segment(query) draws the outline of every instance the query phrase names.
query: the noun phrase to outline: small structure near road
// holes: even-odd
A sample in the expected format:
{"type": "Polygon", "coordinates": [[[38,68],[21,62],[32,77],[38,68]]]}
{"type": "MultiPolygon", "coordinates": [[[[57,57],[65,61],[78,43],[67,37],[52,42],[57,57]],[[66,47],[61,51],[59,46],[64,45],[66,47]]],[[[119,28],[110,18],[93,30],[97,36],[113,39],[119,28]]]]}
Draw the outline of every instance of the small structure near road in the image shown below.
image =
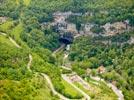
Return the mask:
{"type": "Polygon", "coordinates": [[[100,73],[101,74],[106,72],[106,70],[104,66],[100,66],[97,70],[99,74],[100,73]]]}

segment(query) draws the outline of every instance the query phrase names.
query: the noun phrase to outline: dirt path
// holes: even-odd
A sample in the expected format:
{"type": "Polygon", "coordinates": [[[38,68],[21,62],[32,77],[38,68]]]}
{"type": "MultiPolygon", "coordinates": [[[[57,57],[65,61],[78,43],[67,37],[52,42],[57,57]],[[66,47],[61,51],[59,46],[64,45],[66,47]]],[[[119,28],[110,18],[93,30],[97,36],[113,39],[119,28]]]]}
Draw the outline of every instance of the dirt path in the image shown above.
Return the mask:
{"type": "MultiPolygon", "coordinates": [[[[17,48],[21,48],[21,46],[17,44],[17,43],[14,39],[13,40],[10,36],[9,39],[17,48]]],[[[0,32],[0,34],[5,35],[3,36],[7,36],[7,34],[2,32],[0,32]]]]}
{"type": "Polygon", "coordinates": [[[82,99],[86,100],[90,100],[90,97],[83,91],[72,83],[72,82],[65,74],[61,76],[63,77],[62,78],[67,82],[78,91],[82,94],[83,94],[84,98],[82,99]]]}
{"type": "Polygon", "coordinates": [[[2,32],[0,32],[0,34],[5,35],[3,36],[7,36],[8,35],[2,32]]]}
{"type": "Polygon", "coordinates": [[[55,95],[59,96],[61,100],[71,100],[67,98],[62,95],[55,90],[53,85],[50,79],[47,75],[42,73],[42,74],[47,81],[54,95],[55,95]]]}
{"type": "MultiPolygon", "coordinates": [[[[42,73],[41,74],[47,81],[54,95],[58,95],[59,96],[61,100],[70,100],[68,99],[59,93],[55,90],[53,85],[50,79],[46,74],[42,73]]],[[[32,62],[33,59],[31,54],[29,54],[29,61],[27,65],[28,70],[32,72],[32,70],[30,69],[32,62]]]]}
{"type": "MultiPolygon", "coordinates": [[[[61,100],[70,100],[68,99],[59,93],[55,90],[52,83],[50,79],[46,74],[42,73],[41,74],[47,81],[54,95],[58,95],[59,96],[61,100]]],[[[29,54],[29,61],[27,65],[28,70],[32,72],[32,70],[30,68],[32,63],[32,59],[33,59],[31,54],[29,54]]]]}
{"type": "Polygon", "coordinates": [[[22,47],[18,45],[15,40],[10,37],[9,36],[9,40],[18,48],[20,48],[22,47]]]}
{"type": "MultiPolygon", "coordinates": [[[[27,65],[28,70],[31,71],[30,67],[32,62],[32,56],[33,55],[29,54],[29,61],[27,65]]],[[[18,48],[21,48],[21,46],[17,44],[15,40],[10,37],[9,36],[9,40],[18,48]]],[[[0,32],[0,34],[5,35],[3,36],[7,36],[7,34],[5,33],[0,32]]]]}
{"type": "Polygon", "coordinates": [[[32,60],[32,56],[33,55],[29,54],[29,61],[27,65],[28,70],[31,71],[30,66],[31,68],[32,60]]]}

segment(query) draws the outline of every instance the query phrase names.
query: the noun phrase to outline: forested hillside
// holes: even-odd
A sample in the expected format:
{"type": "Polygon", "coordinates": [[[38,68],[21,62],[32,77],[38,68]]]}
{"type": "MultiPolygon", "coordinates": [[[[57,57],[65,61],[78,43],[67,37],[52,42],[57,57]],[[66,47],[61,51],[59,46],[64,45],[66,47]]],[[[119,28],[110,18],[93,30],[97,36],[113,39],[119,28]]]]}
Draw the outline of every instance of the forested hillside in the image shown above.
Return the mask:
{"type": "MultiPolygon", "coordinates": [[[[68,99],[85,100],[89,100],[89,98],[92,100],[118,100],[118,95],[108,86],[105,85],[108,83],[116,82],[114,84],[117,88],[121,90],[124,97],[125,98],[121,100],[134,100],[134,40],[134,0],[0,0],[0,100],[58,100],[62,99],[64,100],[68,99]],[[128,28],[127,25],[122,33],[122,27],[121,32],[117,30],[117,34],[113,35],[106,36],[100,35],[100,33],[105,34],[106,30],[102,26],[108,23],[112,24],[117,23],[123,23],[127,21],[128,28]],[[63,30],[57,31],[59,27],[63,28],[64,26],[69,29],[71,35],[72,45],[59,41],[61,37],[61,33],[64,34],[63,30]],[[58,12],[66,13],[71,12],[71,15],[67,15],[63,22],[58,26],[59,22],[54,21],[57,17],[54,13],[60,13],[58,12]],[[94,25],[91,29],[93,35],[86,34],[84,27],[90,24],[94,25]],[[97,76],[104,79],[104,82],[92,80],[91,76],[97,76]],[[100,66],[102,66],[106,69],[105,73],[101,74],[97,71],[100,66]],[[78,75],[72,80],[66,77],[71,77],[74,73],[78,75]],[[88,84],[90,85],[90,89],[84,88],[88,84]],[[75,32],[70,30],[76,27],[75,32]],[[82,30],[85,34],[80,33],[82,30]],[[69,24],[71,28],[67,26],[69,24]]],[[[62,15],[58,15],[58,19],[62,19],[62,15]]],[[[110,30],[114,30],[113,26],[110,30]]],[[[66,35],[69,32],[65,32],[66,35]]]]}

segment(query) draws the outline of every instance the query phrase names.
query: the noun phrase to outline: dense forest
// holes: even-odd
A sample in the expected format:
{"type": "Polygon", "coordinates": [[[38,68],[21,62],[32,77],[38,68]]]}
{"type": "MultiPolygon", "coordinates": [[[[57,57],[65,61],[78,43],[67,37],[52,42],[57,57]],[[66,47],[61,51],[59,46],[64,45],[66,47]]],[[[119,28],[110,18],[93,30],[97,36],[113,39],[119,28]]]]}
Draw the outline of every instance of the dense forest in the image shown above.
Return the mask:
{"type": "MultiPolygon", "coordinates": [[[[134,100],[134,44],[130,44],[129,41],[134,35],[134,31],[125,32],[121,34],[117,34],[114,36],[106,36],[108,37],[98,36],[93,37],[91,36],[82,36],[75,39],[71,46],[69,53],[69,63],[71,61],[72,71],[68,71],[60,67],[62,63],[63,58],[60,56],[63,56],[64,49],[59,52],[55,55],[52,53],[63,44],[59,41],[60,35],[59,33],[54,31],[52,27],[46,28],[42,28],[40,24],[54,21],[53,13],[58,11],[65,12],[71,11],[74,13],[80,13],[82,14],[79,16],[70,15],[66,20],[67,22],[76,24],[76,27],[78,31],[81,29],[81,24],[90,23],[96,24],[97,28],[93,29],[94,32],[102,31],[99,26],[103,25],[109,22],[112,23],[119,21],[129,20],[130,26],[134,27],[134,0],[0,0],[0,18],[4,18],[7,20],[3,22],[0,19],[0,100],[5,100],[59,100],[59,96],[53,94],[48,82],[44,78],[43,73],[49,76],[53,84],[55,90],[59,93],[70,99],[82,99],[83,95],[76,89],[64,80],[61,75],[65,73],[70,73],[73,71],[83,78],[87,77],[86,72],[87,69],[91,69],[91,75],[100,77],[104,79],[108,82],[117,81],[117,86],[123,93],[125,100],[134,100]],[[106,68],[107,72],[103,74],[96,73],[99,66],[103,66],[106,68]],[[32,64],[29,65],[30,59],[29,55],[32,55],[32,64]],[[28,66],[31,66],[29,71],[28,66]]],[[[108,97],[110,94],[113,98],[108,100],[115,100],[116,96],[110,89],[106,89],[105,84],[99,87],[107,92],[101,91],[100,94],[105,94],[104,97],[108,97]]],[[[98,100],[94,94],[90,97],[94,100],[98,100]]],[[[100,100],[104,100],[104,98],[98,98],[100,100]]]]}

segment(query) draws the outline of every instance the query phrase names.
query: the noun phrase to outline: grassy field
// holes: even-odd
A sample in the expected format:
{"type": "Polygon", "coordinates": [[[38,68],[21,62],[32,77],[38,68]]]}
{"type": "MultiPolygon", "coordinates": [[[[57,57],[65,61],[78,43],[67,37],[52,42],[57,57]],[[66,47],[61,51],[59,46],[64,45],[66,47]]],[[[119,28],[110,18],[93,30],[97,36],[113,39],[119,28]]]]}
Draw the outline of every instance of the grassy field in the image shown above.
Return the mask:
{"type": "Polygon", "coordinates": [[[14,45],[13,44],[8,38],[9,37],[3,36],[1,33],[0,35],[0,43],[9,45],[12,46],[16,46],[14,45]]]}

